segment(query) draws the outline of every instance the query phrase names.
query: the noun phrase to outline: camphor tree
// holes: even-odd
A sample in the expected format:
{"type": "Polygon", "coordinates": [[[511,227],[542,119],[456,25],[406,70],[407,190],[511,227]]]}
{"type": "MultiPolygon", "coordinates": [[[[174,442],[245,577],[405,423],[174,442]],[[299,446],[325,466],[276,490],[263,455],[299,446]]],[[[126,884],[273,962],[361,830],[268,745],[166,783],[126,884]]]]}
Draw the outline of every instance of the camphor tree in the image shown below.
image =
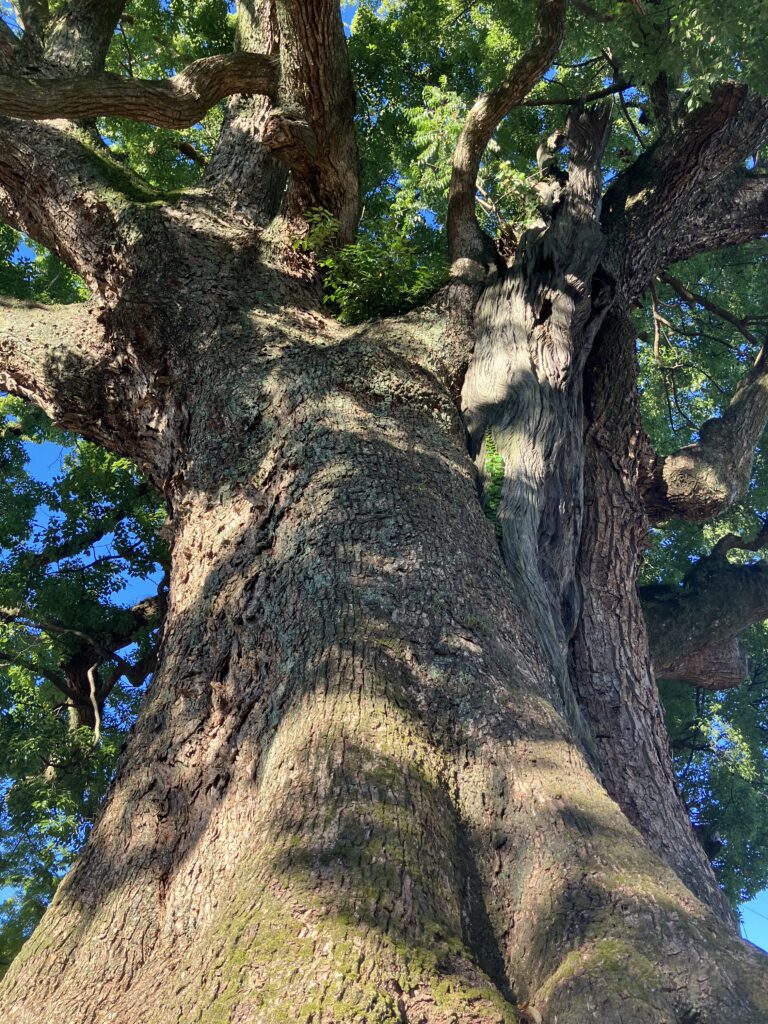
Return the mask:
{"type": "Polygon", "coordinates": [[[767,360],[745,345],[734,391],[682,447],[655,453],[640,420],[633,306],[652,288],[657,361],[679,411],[675,372],[662,345],[668,287],[693,310],[707,307],[671,265],[759,239],[768,230],[768,185],[760,155],[768,135],[760,3],[470,3],[445,0],[362,5],[357,50],[360,118],[340,11],[334,0],[242,0],[228,53],[225,3],[176,4],[224,26],[206,56],[177,52],[175,77],[150,81],[131,59],[130,37],[169,5],[111,0],[21,0],[18,26],[0,28],[0,212],[7,223],[55,253],[87,283],[89,302],[63,306],[5,301],[0,339],[0,387],[142,469],[167,502],[171,570],[158,666],[108,797],[84,851],[1,984],[0,1004],[9,1022],[474,1022],[765,1021],[768,1011],[765,958],[743,941],[678,794],[652,670],[716,687],[745,673],[738,636],[757,616],[763,574],[729,557],[753,537],[726,537],[676,589],[651,588],[642,611],[636,581],[649,525],[672,518],[701,524],[729,507],[748,484],[768,409],[767,360]],[[404,217],[398,250],[415,277],[407,312],[354,325],[328,315],[319,280],[323,263],[338,305],[355,302],[354,269],[388,248],[357,234],[364,196],[367,217],[404,217]],[[205,171],[169,193],[153,184],[149,144],[119,159],[119,117],[166,129],[193,126],[228,96],[219,137],[185,149],[205,171]],[[419,203],[446,218],[449,281],[421,305],[417,286],[435,277],[416,257],[419,203]],[[498,465],[504,464],[496,533],[482,507],[498,465]],[[406,175],[403,118],[414,123],[411,152],[423,174],[406,175]],[[711,598],[741,574],[726,617],[711,598]],[[124,74],[113,73],[115,46],[124,46],[124,74]],[[451,148],[449,181],[440,172],[443,149],[451,148]]]}

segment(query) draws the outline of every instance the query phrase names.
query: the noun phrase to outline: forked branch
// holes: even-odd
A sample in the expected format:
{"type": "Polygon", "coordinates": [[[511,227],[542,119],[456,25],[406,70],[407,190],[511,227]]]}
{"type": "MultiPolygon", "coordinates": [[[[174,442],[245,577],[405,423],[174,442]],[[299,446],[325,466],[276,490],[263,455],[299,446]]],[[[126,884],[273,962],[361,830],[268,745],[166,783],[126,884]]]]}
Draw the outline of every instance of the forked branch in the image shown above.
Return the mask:
{"type": "Polygon", "coordinates": [[[236,93],[261,94],[276,98],[279,74],[277,59],[257,54],[233,53],[205,58],[193,62],[177,75],[164,81],[151,81],[105,74],[51,80],[0,76],[0,114],[32,120],[93,118],[103,116],[119,116],[165,128],[183,128],[195,124],[222,98],[236,93]]]}
{"type": "Polygon", "coordinates": [[[506,78],[491,92],[480,97],[469,112],[454,153],[448,205],[448,233],[450,257],[453,264],[460,259],[482,265],[486,245],[483,233],[477,221],[475,210],[476,183],[482,157],[497,127],[513,108],[519,105],[553,62],[562,42],[565,28],[567,0],[539,0],[535,32],[531,44],[515,64],[506,78]]]}
{"type": "Polygon", "coordinates": [[[602,222],[608,238],[607,260],[619,283],[625,300],[630,302],[645,290],[656,275],[673,262],[706,251],[754,236],[766,207],[764,189],[746,181],[742,163],[768,138],[768,101],[743,86],[728,81],[714,89],[710,101],[692,113],[674,134],[663,137],[618,178],[605,195],[602,222]],[[716,214],[722,205],[724,216],[720,225],[716,214]],[[737,215],[726,209],[735,202],[737,215]],[[723,192],[726,200],[718,201],[723,192]]]}

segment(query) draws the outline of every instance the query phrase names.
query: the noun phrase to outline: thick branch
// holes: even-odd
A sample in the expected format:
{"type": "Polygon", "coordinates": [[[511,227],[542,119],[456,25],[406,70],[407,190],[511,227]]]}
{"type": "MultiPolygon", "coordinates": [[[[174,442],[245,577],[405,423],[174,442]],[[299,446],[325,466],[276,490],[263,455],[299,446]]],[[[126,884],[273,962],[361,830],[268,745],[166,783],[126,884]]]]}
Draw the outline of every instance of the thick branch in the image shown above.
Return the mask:
{"type": "Polygon", "coordinates": [[[667,263],[683,261],[703,252],[713,251],[727,246],[745,243],[768,234],[768,175],[757,175],[740,168],[713,185],[697,204],[693,205],[681,216],[675,236],[671,239],[667,253],[667,263]]]}
{"type": "Polygon", "coordinates": [[[33,37],[37,40],[42,40],[43,32],[50,15],[48,0],[19,0],[18,6],[25,35],[33,37]]]}
{"type": "Polygon", "coordinates": [[[182,128],[195,124],[222,98],[235,93],[256,93],[276,97],[279,71],[276,59],[256,54],[237,53],[204,58],[193,62],[182,72],[166,81],[150,81],[104,74],[62,79],[25,79],[0,75],[0,114],[25,119],[42,120],[58,118],[84,119],[102,116],[119,116],[165,128],[182,128]]]}
{"type": "Polygon", "coordinates": [[[651,653],[656,673],[659,677],[681,680],[714,690],[738,685],[748,677],[748,658],[738,638],[750,625],[768,619],[768,563],[761,561],[746,565],[731,564],[725,556],[725,550],[714,549],[713,554],[697,562],[680,587],[643,587],[640,592],[649,633],[651,653]]]}
{"type": "Polygon", "coordinates": [[[121,270],[116,255],[121,244],[120,216],[131,200],[156,198],[151,189],[144,190],[130,173],[105,157],[98,155],[67,129],[66,124],[38,123],[0,117],[0,217],[53,251],[82,276],[91,287],[104,293],[116,285],[121,270]]]}
{"type": "Polygon", "coordinates": [[[643,481],[643,496],[649,517],[654,521],[676,518],[692,521],[705,521],[729,507],[748,485],[751,475],[755,448],[768,422],[768,359],[763,349],[753,366],[740,382],[723,416],[706,421],[701,428],[699,440],[666,457],[655,457],[643,481]]]}
{"type": "MultiPolygon", "coordinates": [[[[479,98],[469,113],[454,154],[448,206],[448,236],[451,261],[468,260],[482,266],[486,247],[483,234],[476,219],[475,206],[476,182],[482,156],[497,127],[515,106],[519,105],[553,62],[562,42],[565,26],[567,0],[538,0],[536,27],[531,45],[516,63],[508,76],[490,93],[479,98]]],[[[467,273],[471,268],[461,265],[459,274],[467,273]]]]}
{"type": "Polygon", "coordinates": [[[281,107],[267,124],[264,141],[291,168],[292,176],[286,201],[286,211],[289,217],[302,216],[310,207],[318,205],[330,210],[340,221],[339,240],[342,244],[352,240],[356,232],[359,214],[359,161],[354,124],[356,102],[339,3],[335,0],[316,0],[311,5],[302,0],[276,0],[277,20],[280,34],[281,80],[281,107]]]}
{"type": "MultiPolygon", "coordinates": [[[[714,224],[711,202],[720,190],[733,188],[740,166],[768,138],[768,100],[758,97],[744,86],[726,82],[714,91],[711,101],[692,113],[675,133],[666,136],[649,149],[606,192],[602,220],[608,236],[608,256],[610,268],[617,278],[627,301],[634,300],[663,268],[689,254],[743,239],[743,229],[738,229],[738,219],[731,215],[726,219],[735,236],[724,241],[723,230],[714,224]]],[[[738,193],[753,213],[765,203],[763,197],[738,193]]]]}
{"type": "Polygon", "coordinates": [[[116,27],[126,4],[126,0],[69,0],[60,10],[58,15],[51,25],[47,34],[45,52],[46,59],[54,66],[81,74],[90,74],[101,71],[116,27]]]}
{"type": "Polygon", "coordinates": [[[143,463],[151,459],[150,439],[138,436],[132,408],[126,400],[126,390],[139,385],[129,361],[115,352],[94,312],[86,305],[47,306],[0,297],[0,389],[32,402],[43,410],[57,425],[80,432],[88,439],[143,463]]]}
{"type": "Polygon", "coordinates": [[[34,303],[4,298],[0,302],[0,389],[36,403],[54,421],[61,422],[78,406],[85,408],[94,399],[92,394],[81,394],[84,381],[82,370],[83,362],[89,359],[87,353],[99,348],[102,342],[101,330],[93,321],[86,307],[78,305],[49,307],[34,303]]]}
{"type": "Polygon", "coordinates": [[[704,689],[716,691],[738,687],[749,677],[750,663],[745,647],[737,636],[720,642],[703,646],[684,657],[678,658],[668,664],[654,663],[654,670],[657,678],[681,682],[704,689]]]}
{"type": "Polygon", "coordinates": [[[304,225],[303,215],[313,207],[323,207],[339,219],[339,243],[351,241],[356,231],[359,212],[359,164],[354,127],[355,97],[339,3],[335,0],[245,0],[238,7],[238,40],[242,50],[277,53],[279,40],[280,80],[278,103],[257,100],[232,102],[216,152],[209,164],[207,181],[219,190],[227,190],[236,204],[247,207],[256,218],[270,219],[281,208],[295,228],[304,225]],[[285,167],[291,172],[286,186],[285,167]]]}

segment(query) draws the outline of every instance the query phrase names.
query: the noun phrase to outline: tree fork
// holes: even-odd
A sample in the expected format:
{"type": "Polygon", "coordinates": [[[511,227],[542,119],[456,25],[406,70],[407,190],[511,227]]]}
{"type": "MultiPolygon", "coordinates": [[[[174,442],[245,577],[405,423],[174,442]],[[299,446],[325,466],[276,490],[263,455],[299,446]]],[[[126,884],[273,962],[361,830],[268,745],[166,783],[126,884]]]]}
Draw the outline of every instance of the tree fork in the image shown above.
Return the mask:
{"type": "MultiPolygon", "coordinates": [[[[764,131],[768,108],[739,87],[724,86],[708,108],[690,116],[678,146],[666,139],[608,191],[606,273],[599,266],[599,114],[577,110],[571,117],[571,179],[547,181],[544,225],[526,235],[513,268],[490,285],[477,319],[482,333],[465,391],[475,449],[489,425],[501,440],[508,467],[503,561],[482,510],[456,404],[468,332],[453,330],[443,301],[398,319],[347,330],[324,316],[301,257],[283,244],[309,206],[321,204],[340,219],[342,242],[353,236],[358,200],[352,93],[338,4],[246,0],[240,48],[281,57],[279,107],[266,98],[235,99],[202,186],[168,206],[118,188],[94,206],[82,186],[58,249],[90,272],[111,357],[125,370],[123,437],[109,418],[84,428],[109,432],[108,444],[135,447],[169,502],[173,543],[169,608],[157,672],[90,841],[2,985],[3,1006],[11,1024],[163,1024],[171,1018],[270,1024],[309,1017],[333,1024],[497,1024],[524,1015],[565,1024],[715,1020],[763,1024],[768,1014],[764,959],[735,936],[703,856],[686,831],[655,709],[640,609],[632,589],[643,517],[635,496],[634,421],[606,441],[598,378],[591,370],[587,511],[602,472],[630,527],[622,545],[589,520],[578,564],[583,366],[615,290],[632,298],[675,248],[678,224],[695,252],[715,243],[700,231],[703,167],[724,183],[764,131]],[[564,646],[577,622],[590,647],[600,615],[612,646],[595,654],[605,662],[617,650],[639,706],[610,719],[616,756],[628,758],[605,778],[641,830],[636,830],[590,769],[568,713],[564,646]],[[626,781],[630,762],[670,822],[667,836],[626,781]],[[624,568],[619,596],[605,582],[603,544],[624,568]],[[265,147],[285,130],[289,180],[265,147]],[[639,753],[619,726],[634,715],[639,727],[639,753]],[[527,402],[541,410],[549,444],[544,443],[527,402]],[[628,629],[613,628],[621,600],[630,615],[628,629]],[[637,245],[637,268],[624,258],[637,245]]],[[[70,132],[41,125],[38,175],[28,183],[20,155],[30,127],[4,124],[0,174],[11,221],[52,239],[69,170],[82,182],[70,132]]],[[[9,387],[48,401],[47,355],[27,369],[24,347],[11,335],[9,387]]],[[[572,653],[583,707],[599,726],[606,709],[590,690],[600,671],[580,673],[578,631],[572,653]]],[[[534,41],[541,75],[559,34],[541,30],[534,41]]],[[[634,394],[633,367],[622,349],[617,374],[634,394]]],[[[492,258],[469,289],[475,298],[497,268],[492,258]]],[[[96,361],[88,385],[95,400],[106,369],[96,361]]],[[[63,7],[76,21],[95,0],[63,7]]],[[[85,48],[100,72],[96,37],[85,48]]],[[[66,67],[84,59],[69,42],[66,67]]],[[[565,4],[542,3],[539,10],[564,14],[565,4]]]]}

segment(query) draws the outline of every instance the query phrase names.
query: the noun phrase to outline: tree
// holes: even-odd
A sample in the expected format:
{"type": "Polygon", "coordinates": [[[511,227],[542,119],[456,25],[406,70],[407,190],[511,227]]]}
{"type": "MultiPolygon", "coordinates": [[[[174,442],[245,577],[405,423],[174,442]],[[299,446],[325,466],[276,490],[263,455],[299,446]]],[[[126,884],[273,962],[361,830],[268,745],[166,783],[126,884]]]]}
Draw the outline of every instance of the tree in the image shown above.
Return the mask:
{"type": "MultiPolygon", "coordinates": [[[[752,538],[722,539],[675,591],[635,587],[649,524],[673,517],[697,524],[728,508],[747,485],[767,414],[764,355],[745,367],[731,399],[681,447],[655,452],[640,420],[633,307],[658,278],[697,311],[714,302],[669,267],[766,234],[768,190],[760,156],[768,131],[759,48],[750,43],[763,8],[622,3],[614,7],[550,0],[529,6],[415,2],[359,11],[369,50],[360,58],[362,166],[358,156],[353,82],[339,8],[332,0],[245,0],[238,6],[234,52],[179,53],[176,77],[154,82],[131,67],[130,36],[168,14],[167,5],[84,0],[19,3],[23,32],[2,31],[0,210],[6,222],[54,252],[86,282],[88,304],[5,303],[0,386],[40,407],[58,425],[137,463],[168,503],[171,570],[162,641],[150,689],[89,842],[2,984],[2,1004],[10,1021],[403,1021],[763,1021],[767,1013],[764,958],[737,937],[731,912],[678,794],[652,668],[697,682],[744,674],[738,636],[757,615],[763,571],[731,560],[752,538]],[[376,229],[357,239],[361,187],[374,212],[399,197],[404,220],[429,188],[441,192],[440,161],[401,188],[386,151],[453,147],[445,207],[449,280],[430,300],[404,287],[409,312],[350,325],[324,311],[318,271],[324,262],[341,312],[365,280],[376,229]],[[190,159],[207,161],[202,179],[168,194],[117,155],[100,118],[119,117],[167,128],[190,126],[229,95],[219,139],[190,159]],[[711,621],[711,590],[742,574],[728,623],[711,621]],[[602,182],[612,124],[635,140],[602,182]],[[500,459],[504,470],[495,532],[482,507],[500,459]],[[382,60],[381,33],[402,29],[399,68],[382,60]],[[529,153],[505,153],[515,116],[529,138],[529,153]],[[118,28],[127,75],[104,71],[118,28]],[[386,102],[389,73],[398,76],[403,103],[386,102]],[[419,56],[437,24],[440,38],[430,63],[419,56]],[[406,117],[418,128],[404,145],[396,130],[406,117]],[[663,626],[649,650],[645,619],[663,626]]],[[[210,27],[211,50],[226,45],[225,4],[178,4],[210,27]]],[[[427,286],[417,227],[404,225],[403,249],[427,286]]],[[[674,374],[656,337],[659,372],[674,393],[674,374]]]]}

